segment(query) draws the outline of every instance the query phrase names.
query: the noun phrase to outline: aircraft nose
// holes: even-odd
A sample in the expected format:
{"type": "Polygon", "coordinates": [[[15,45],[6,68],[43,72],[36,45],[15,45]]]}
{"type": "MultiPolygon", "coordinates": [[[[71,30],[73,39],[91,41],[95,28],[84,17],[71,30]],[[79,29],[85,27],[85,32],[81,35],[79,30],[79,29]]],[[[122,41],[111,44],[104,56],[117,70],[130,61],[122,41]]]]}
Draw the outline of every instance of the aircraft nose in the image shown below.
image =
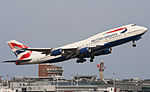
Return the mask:
{"type": "Polygon", "coordinates": [[[144,33],[147,32],[148,29],[145,27],[143,27],[144,31],[144,33]]]}
{"type": "Polygon", "coordinates": [[[146,27],[140,26],[139,26],[141,30],[142,34],[143,33],[147,32],[148,29],[146,27]]]}

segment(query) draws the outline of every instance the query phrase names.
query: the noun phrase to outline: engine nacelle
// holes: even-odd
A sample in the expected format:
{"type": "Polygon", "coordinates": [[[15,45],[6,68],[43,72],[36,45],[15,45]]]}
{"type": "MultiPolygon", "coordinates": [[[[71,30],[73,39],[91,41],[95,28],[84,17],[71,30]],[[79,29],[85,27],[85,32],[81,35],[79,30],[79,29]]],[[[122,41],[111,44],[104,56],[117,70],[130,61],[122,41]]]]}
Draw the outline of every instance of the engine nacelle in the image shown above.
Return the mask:
{"type": "Polygon", "coordinates": [[[63,53],[62,49],[54,49],[56,50],[52,50],[50,55],[53,56],[61,55],[63,53]]]}
{"type": "Polygon", "coordinates": [[[101,52],[103,55],[108,54],[110,54],[112,52],[112,48],[108,48],[106,49],[101,52]]]}
{"type": "Polygon", "coordinates": [[[91,49],[87,47],[83,48],[79,48],[77,52],[79,53],[77,54],[82,54],[91,52],[91,49]]]}
{"type": "Polygon", "coordinates": [[[99,51],[93,54],[96,56],[109,54],[112,52],[112,48],[108,48],[101,51],[99,51]]]}

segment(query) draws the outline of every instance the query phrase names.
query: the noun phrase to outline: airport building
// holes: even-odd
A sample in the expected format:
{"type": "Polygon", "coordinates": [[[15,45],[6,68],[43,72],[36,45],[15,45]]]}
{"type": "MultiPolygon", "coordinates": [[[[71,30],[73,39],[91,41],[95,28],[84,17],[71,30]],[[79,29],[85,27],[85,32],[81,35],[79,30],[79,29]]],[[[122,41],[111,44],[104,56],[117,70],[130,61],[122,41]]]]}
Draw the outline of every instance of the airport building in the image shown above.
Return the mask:
{"type": "MultiPolygon", "coordinates": [[[[129,79],[121,79],[123,80],[115,79],[102,79],[101,80],[102,76],[99,80],[96,75],[74,75],[74,77],[70,79],[64,79],[62,75],[63,71],[62,67],[54,65],[48,64],[40,64],[39,67],[39,73],[38,77],[15,77],[7,78],[10,80],[1,80],[0,83],[0,92],[150,92],[150,79],[148,79],[142,80],[137,78],[129,79]]],[[[5,79],[7,79],[6,77],[5,79]]]]}
{"type": "Polygon", "coordinates": [[[39,64],[38,69],[39,67],[38,72],[38,76],[40,77],[44,77],[57,76],[55,75],[59,76],[62,76],[63,71],[61,66],[51,65],[53,64],[48,63],[46,64],[39,64]]]}
{"type": "Polygon", "coordinates": [[[35,77],[15,77],[8,81],[6,80],[2,80],[2,82],[0,86],[0,92],[37,92],[150,92],[150,79],[141,80],[137,78],[131,79],[125,79],[121,80],[117,79],[105,79],[103,80],[97,79],[95,75],[86,76],[84,75],[75,75],[72,80],[68,80],[61,78],[57,79],[54,77],[46,77],[48,78],[41,77],[43,78],[35,77]]]}

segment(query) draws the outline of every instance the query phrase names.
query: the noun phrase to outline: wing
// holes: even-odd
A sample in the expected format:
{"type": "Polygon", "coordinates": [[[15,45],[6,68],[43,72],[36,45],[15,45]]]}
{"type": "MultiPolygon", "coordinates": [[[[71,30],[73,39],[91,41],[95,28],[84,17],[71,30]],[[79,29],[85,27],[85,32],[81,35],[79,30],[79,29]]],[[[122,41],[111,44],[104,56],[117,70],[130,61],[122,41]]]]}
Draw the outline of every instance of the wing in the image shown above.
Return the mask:
{"type": "MultiPolygon", "coordinates": [[[[72,47],[67,48],[69,47],[61,47],[59,48],[24,48],[20,50],[25,50],[34,51],[41,52],[41,54],[44,54],[49,55],[50,53],[50,56],[52,52],[53,54],[53,50],[56,54],[57,52],[55,51],[59,51],[62,53],[57,55],[60,55],[65,56],[67,59],[72,58],[78,57],[76,56],[79,54],[78,51],[79,49],[83,49],[79,47],[74,47],[76,48],[72,47]]],[[[86,48],[87,48],[91,50],[92,51],[103,46],[104,45],[92,45],[94,46],[83,47],[86,48]]]]}
{"type": "MultiPolygon", "coordinates": [[[[51,54],[51,53],[53,49],[53,51],[58,49],[55,48],[23,48],[19,50],[25,50],[34,51],[41,52],[41,54],[46,54],[47,55],[51,54]]],[[[63,56],[65,56],[69,54],[73,55],[71,54],[73,53],[78,49],[76,48],[58,48],[61,49],[63,52],[63,56]]],[[[70,55],[69,56],[70,58],[70,55]]]]}
{"type": "Polygon", "coordinates": [[[53,48],[23,48],[20,50],[27,50],[32,51],[43,52],[40,54],[46,54],[46,55],[50,54],[50,53],[52,49],[53,48]]]}
{"type": "Polygon", "coordinates": [[[78,57],[79,51],[80,50],[85,48],[89,48],[90,50],[88,51],[94,51],[94,50],[102,47],[104,45],[94,45],[96,46],[92,46],[81,48],[63,48],[64,52],[62,55],[66,57],[67,59],[74,58],[78,57]]]}

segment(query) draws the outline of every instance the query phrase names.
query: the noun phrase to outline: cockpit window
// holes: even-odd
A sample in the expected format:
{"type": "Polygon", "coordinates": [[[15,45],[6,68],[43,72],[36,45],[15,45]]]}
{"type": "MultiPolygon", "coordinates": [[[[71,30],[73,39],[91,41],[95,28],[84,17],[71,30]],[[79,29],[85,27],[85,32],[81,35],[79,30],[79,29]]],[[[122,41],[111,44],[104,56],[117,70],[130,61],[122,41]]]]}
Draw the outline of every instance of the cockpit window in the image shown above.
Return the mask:
{"type": "Polygon", "coordinates": [[[136,26],[136,24],[132,24],[131,26],[136,26]]]}

